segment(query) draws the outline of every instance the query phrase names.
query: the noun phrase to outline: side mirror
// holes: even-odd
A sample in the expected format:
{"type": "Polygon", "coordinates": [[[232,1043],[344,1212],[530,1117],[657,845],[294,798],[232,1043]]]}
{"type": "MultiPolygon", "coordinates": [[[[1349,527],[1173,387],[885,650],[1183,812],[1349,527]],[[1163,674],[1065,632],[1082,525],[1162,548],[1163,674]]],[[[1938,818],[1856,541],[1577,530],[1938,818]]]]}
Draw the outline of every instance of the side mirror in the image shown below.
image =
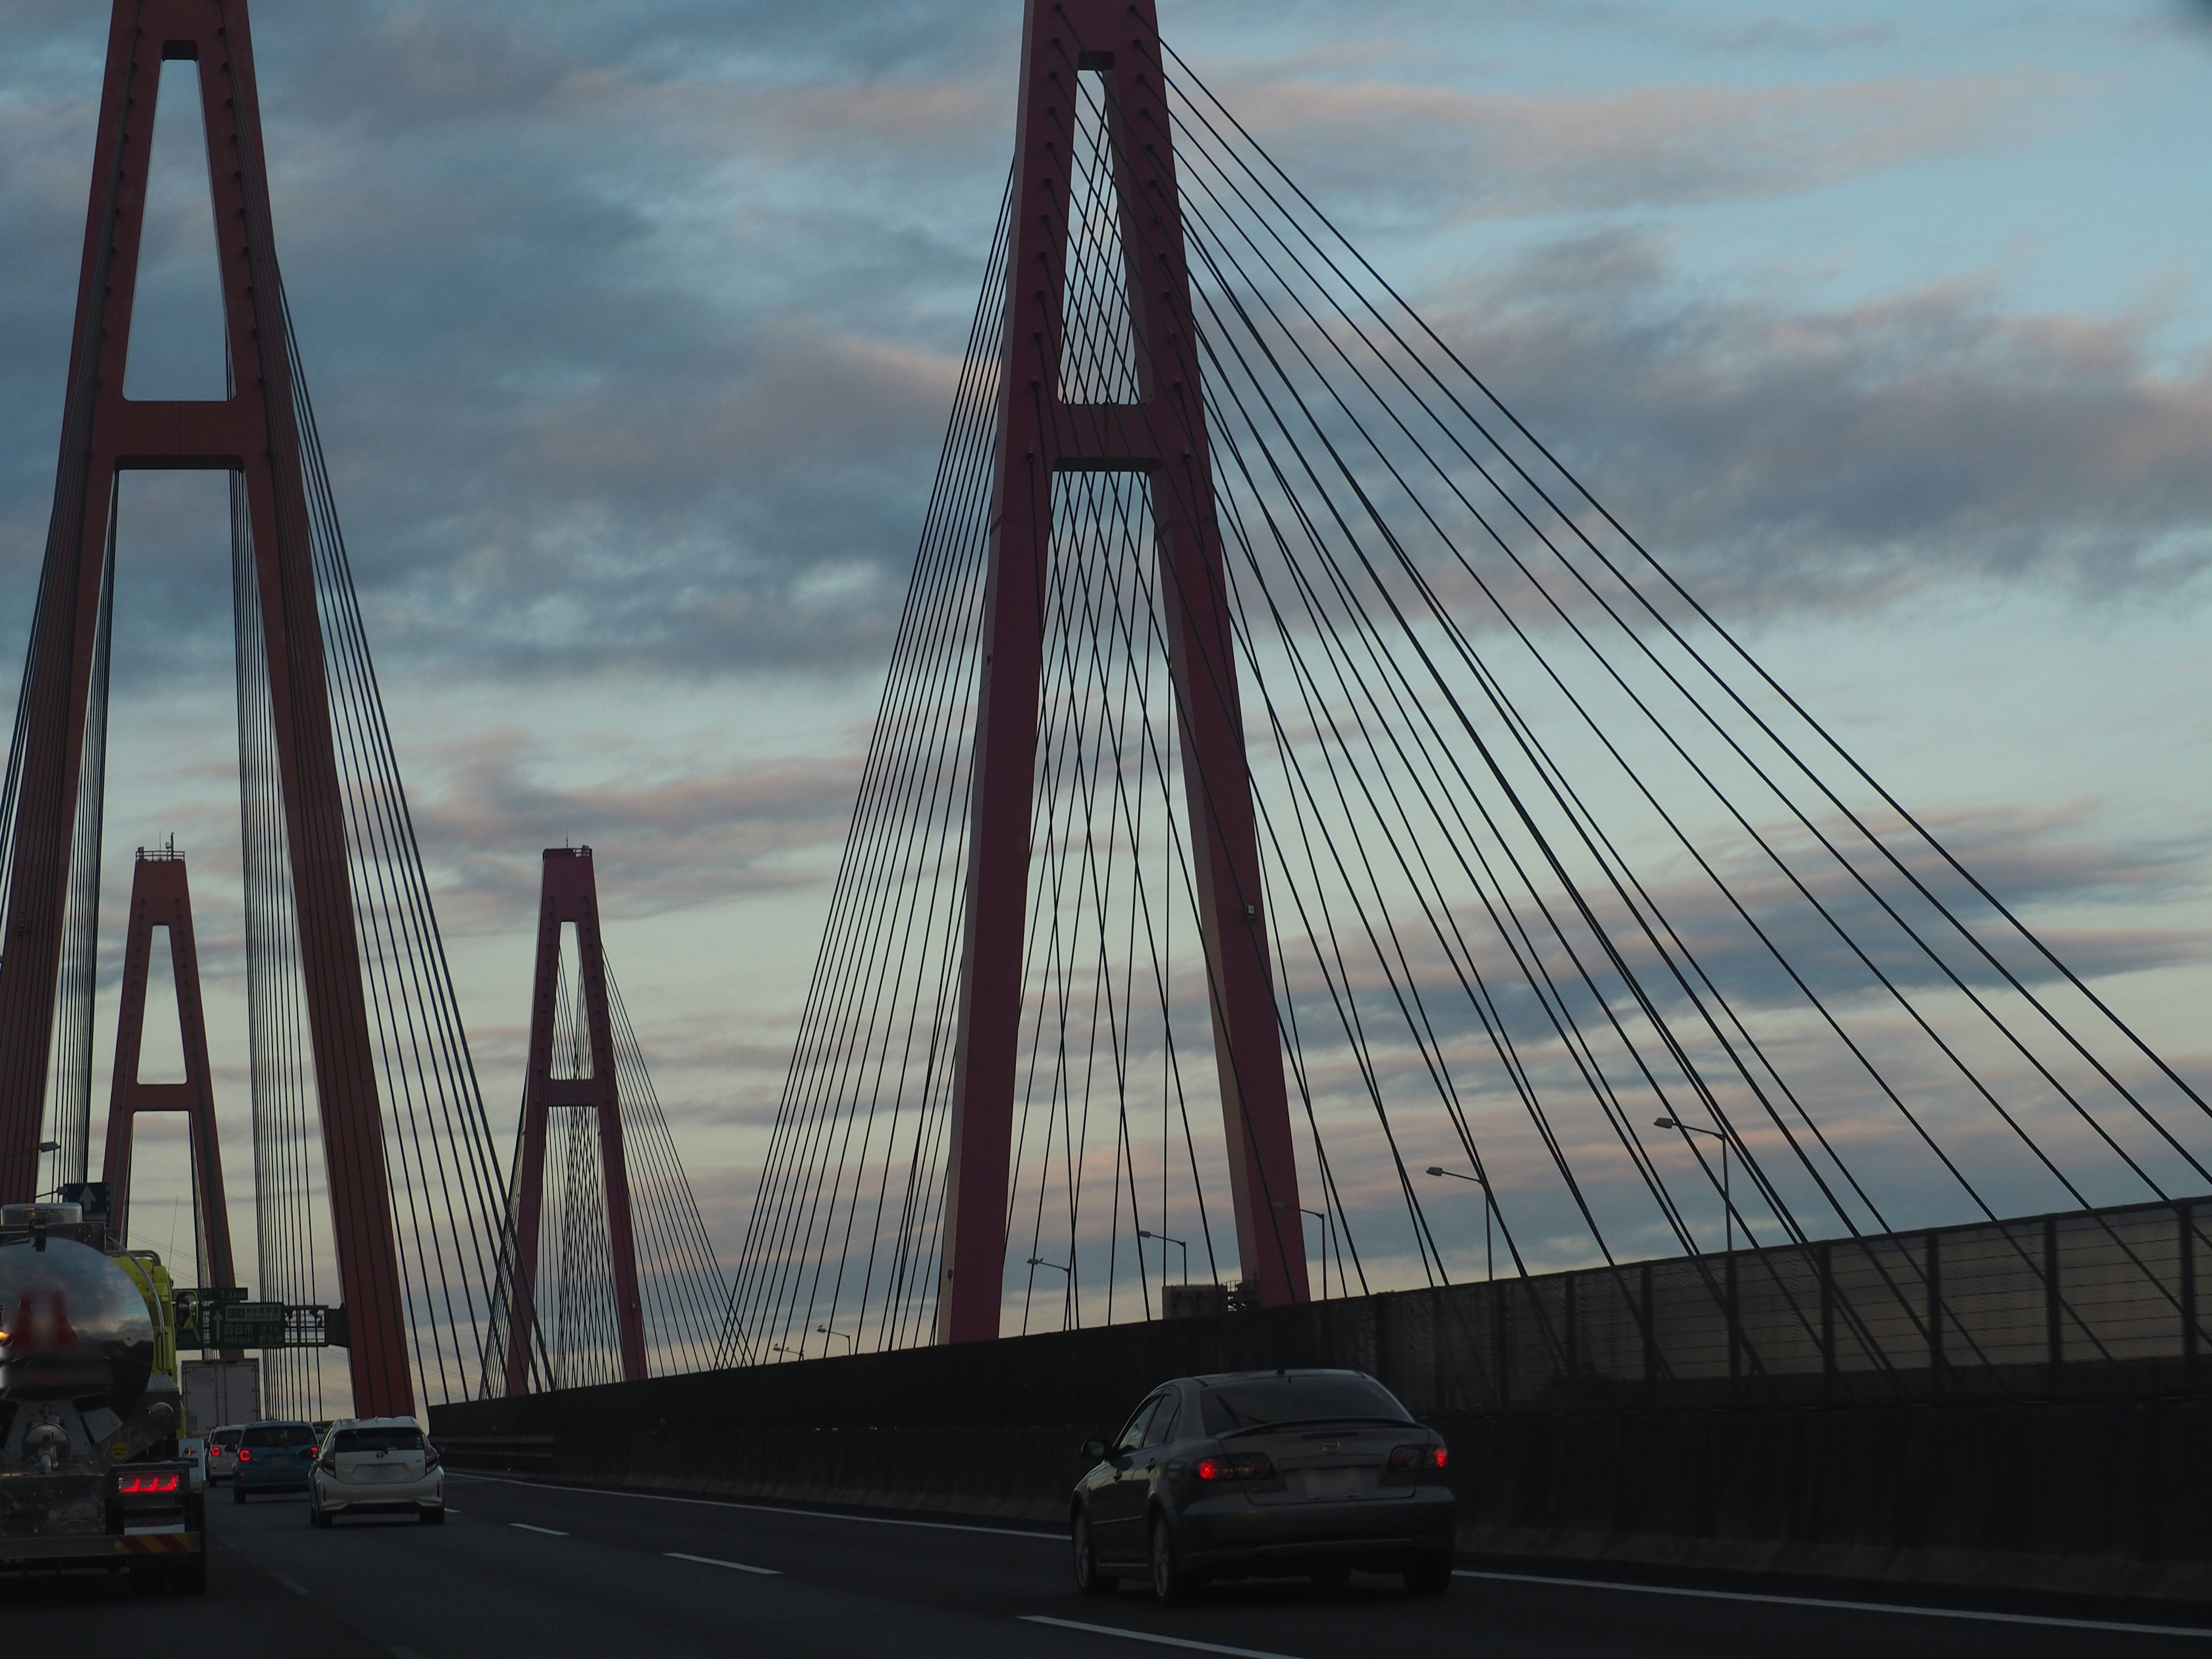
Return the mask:
{"type": "Polygon", "coordinates": [[[1094,1437],[1084,1442],[1081,1448],[1081,1455],[1086,1461],[1094,1463],[1103,1460],[1109,1455],[1109,1447],[1104,1440],[1094,1437]]]}

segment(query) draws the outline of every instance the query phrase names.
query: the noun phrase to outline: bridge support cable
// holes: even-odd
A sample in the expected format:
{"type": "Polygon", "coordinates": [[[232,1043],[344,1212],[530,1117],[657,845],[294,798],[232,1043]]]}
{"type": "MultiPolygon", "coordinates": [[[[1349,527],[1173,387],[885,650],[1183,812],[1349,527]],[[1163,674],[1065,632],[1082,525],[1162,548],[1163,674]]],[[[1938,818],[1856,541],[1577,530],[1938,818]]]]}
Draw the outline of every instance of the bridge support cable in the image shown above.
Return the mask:
{"type": "MultiPolygon", "coordinates": [[[[1192,1133],[1190,1047],[1224,1006],[1219,953],[1190,949],[1222,908],[1202,856],[1248,800],[1254,864],[1244,915],[1267,966],[1297,1164],[1280,1198],[1339,1291],[1491,1274],[1607,1263],[1623,1307],[1638,1306],[1625,1263],[1680,1252],[1718,1304],[1739,1277],[1725,1249],[1803,1248],[1953,1219],[2170,1197],[2212,1181],[2212,1127],[2202,1100],[1949,845],[1905,809],[1585,488],[1346,239],[1135,9],[1036,1],[1029,16],[1021,143],[1048,123],[1059,171],[1024,161],[993,252],[849,843],[733,1296],[725,1356],[769,1358],[1152,1316],[1171,1276],[1250,1277],[1249,1205],[1232,1240],[1211,1218],[1243,1150],[1192,1133]],[[1018,990],[1018,1018],[994,1039],[1012,1058],[1000,1233],[978,1259],[1012,1260],[961,1314],[933,1285],[956,1217],[939,1185],[957,1146],[945,1041],[965,916],[994,919],[984,968],[1018,990]],[[1000,708],[1028,749],[1024,838],[974,841],[984,715],[1011,672],[1036,691],[1000,708]],[[1193,722],[1230,720],[1240,762],[1193,765],[1193,722]],[[1034,641],[1012,664],[979,640],[983,605],[1034,641]],[[1202,525],[1218,563],[1161,552],[1171,525],[1202,525]],[[1212,611],[1227,643],[1210,656],[1177,630],[1212,611]]],[[[1893,1311],[1823,1313],[1795,1277],[1770,1292],[1799,1332],[1890,1316],[1939,1340],[1943,1315],[1902,1253],[1868,1250],[1864,1270],[1893,1311]]],[[[2160,1272],[2117,1233],[2107,1243],[2171,1299],[2160,1272]]],[[[1239,1087],[1240,1050],[1227,1045],[1218,1087],[1239,1087]]]]}

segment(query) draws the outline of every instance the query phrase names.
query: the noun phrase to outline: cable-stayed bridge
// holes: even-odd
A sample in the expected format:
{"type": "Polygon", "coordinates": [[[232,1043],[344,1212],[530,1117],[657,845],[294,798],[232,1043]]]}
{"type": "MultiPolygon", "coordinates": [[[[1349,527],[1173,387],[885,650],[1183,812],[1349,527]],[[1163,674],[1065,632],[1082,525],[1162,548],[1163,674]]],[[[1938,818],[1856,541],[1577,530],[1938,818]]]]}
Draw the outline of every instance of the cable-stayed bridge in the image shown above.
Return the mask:
{"type": "MultiPolygon", "coordinates": [[[[0,1197],[87,1178],[117,475],[129,468],[214,468],[231,478],[258,1279],[266,1297],[344,1308],[351,1401],[379,1413],[438,1401],[464,1438],[532,1399],[718,1370],[787,1413],[843,1410],[758,1378],[777,1362],[841,1357],[912,1401],[987,1364],[992,1339],[1142,1325],[1127,1346],[1018,1350],[1091,1357],[1109,1394],[1150,1363],[1370,1361],[1426,1410],[1477,1413],[1581,1401],[1723,1405],[1865,1395],[2028,1397],[2197,1388],[2199,1215],[2212,1148],[2206,1101],[1936,824],[1890,792],[1726,623],[1729,595],[1695,593],[1352,244],[1159,33],[1151,0],[1028,0],[1014,153],[854,815],[744,1237],[710,1242],[605,956],[591,848],[546,852],[527,1071],[513,1152],[496,1144],[440,936],[283,291],[242,0],[116,0],[52,522],[0,811],[8,872],[0,992],[0,1197]],[[122,397],[155,88],[174,60],[197,64],[219,225],[232,395],[199,404],[122,397]],[[1410,1291],[1426,1324],[1412,1359],[1375,1293],[1410,1291]]],[[[272,1404],[317,1411],[324,1353],[275,1362],[272,1404]]]]}
{"type": "Polygon", "coordinates": [[[1018,142],[855,817],[732,1301],[730,1356],[879,1346],[1157,1316],[1176,1282],[1234,1282],[1252,1303],[1827,1239],[2202,1192],[2211,1145],[2203,1099],[1930,826],[1888,791],[1359,253],[1139,11],[1070,3],[1030,9],[1018,142]]]}

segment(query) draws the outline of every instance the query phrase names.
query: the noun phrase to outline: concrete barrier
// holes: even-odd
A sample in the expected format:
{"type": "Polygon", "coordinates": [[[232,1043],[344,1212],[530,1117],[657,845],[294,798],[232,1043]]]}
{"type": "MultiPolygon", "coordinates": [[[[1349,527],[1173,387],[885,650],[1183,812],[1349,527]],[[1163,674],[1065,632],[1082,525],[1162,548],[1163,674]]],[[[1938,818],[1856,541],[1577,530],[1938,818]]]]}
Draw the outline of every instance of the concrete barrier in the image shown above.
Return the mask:
{"type": "MultiPolygon", "coordinates": [[[[1462,1551],[1534,1564],[1622,1564],[1913,1585],[2001,1588],[2212,1603],[2212,1408],[2202,1401],[1771,1408],[1737,1411],[1453,1414],[1431,1418],[1452,1446],[1462,1551]]],[[[433,1430],[453,1464],[635,1489],[950,1516],[1045,1527],[1063,1525],[1089,1425],[732,1426],[712,1420],[641,1425],[622,1412],[566,1422],[549,1433],[458,1433],[458,1424],[516,1402],[477,1402],[433,1410],[433,1430]]]]}
{"type": "Polygon", "coordinates": [[[432,1431],[456,1464],[636,1488],[1063,1525],[1084,1438],[1111,1432],[1155,1383],[1175,1376],[1285,1366],[1344,1366],[1374,1373],[1452,1444],[1464,1551],[1534,1563],[1668,1566],[1878,1583],[1994,1587],[2212,1603],[2212,1405],[2201,1362],[2195,1210],[2152,1206],[1850,1243],[1855,1260],[1881,1261],[1880,1295],[1903,1297],[1886,1318],[1838,1244],[1336,1300],[1298,1307],[722,1370],[432,1408],[432,1431]],[[2089,1273],[2123,1244],[2160,1267],[2159,1296],[2124,1276],[2089,1273]],[[2087,1356],[2067,1331],[2101,1333],[2087,1356]]]}

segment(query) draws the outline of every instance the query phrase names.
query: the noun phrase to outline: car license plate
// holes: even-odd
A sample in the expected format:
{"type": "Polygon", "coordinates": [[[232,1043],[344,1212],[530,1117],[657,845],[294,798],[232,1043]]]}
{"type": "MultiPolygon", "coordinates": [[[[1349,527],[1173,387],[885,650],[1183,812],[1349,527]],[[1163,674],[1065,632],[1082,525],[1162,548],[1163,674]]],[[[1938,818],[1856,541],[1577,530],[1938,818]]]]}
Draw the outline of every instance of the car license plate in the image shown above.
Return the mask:
{"type": "Polygon", "coordinates": [[[1314,1499],[1342,1499],[1355,1497],[1361,1488],[1360,1471],[1356,1468],[1310,1469],[1303,1473],[1304,1496],[1314,1499]]]}

